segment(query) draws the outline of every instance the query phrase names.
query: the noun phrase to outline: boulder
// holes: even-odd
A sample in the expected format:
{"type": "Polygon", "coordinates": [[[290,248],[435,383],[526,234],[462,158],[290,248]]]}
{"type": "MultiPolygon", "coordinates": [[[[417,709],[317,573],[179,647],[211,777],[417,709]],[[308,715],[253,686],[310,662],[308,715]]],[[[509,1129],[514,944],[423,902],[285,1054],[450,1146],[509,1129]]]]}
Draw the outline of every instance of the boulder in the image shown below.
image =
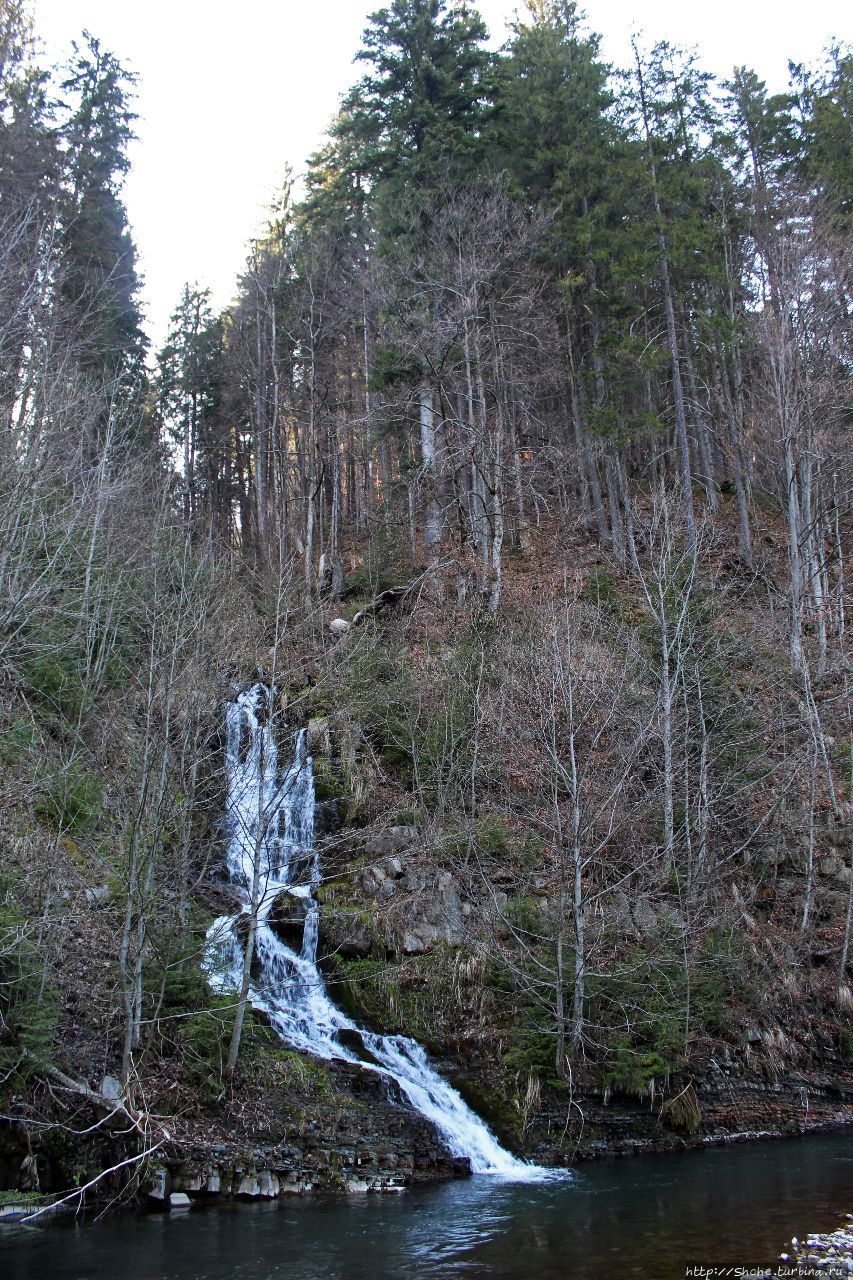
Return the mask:
{"type": "Polygon", "coordinates": [[[183,1192],[172,1192],[169,1197],[170,1210],[179,1210],[188,1209],[192,1206],[189,1196],[183,1192]]]}
{"type": "Polygon", "coordinates": [[[268,916],[268,922],[275,932],[286,942],[298,950],[302,944],[305,922],[311,902],[305,897],[295,894],[286,889],[277,894],[271,905],[268,916]]]}
{"type": "Polygon", "coordinates": [[[658,931],[658,919],[654,907],[646,897],[640,897],[633,905],[632,914],[635,925],[641,936],[646,937],[655,935],[658,931]]]}
{"type": "Polygon", "coordinates": [[[330,621],[329,626],[329,631],[336,640],[341,638],[350,630],[351,624],[346,620],[342,618],[335,618],[330,621]]]}
{"type": "Polygon", "coordinates": [[[352,911],[332,911],[321,912],[321,934],[325,950],[335,952],[345,958],[364,958],[370,953],[373,940],[372,933],[365,921],[352,911]]]}
{"type": "Polygon", "coordinates": [[[312,754],[328,756],[331,752],[330,723],[328,716],[309,718],[306,735],[308,749],[312,754]]]}
{"type": "Polygon", "coordinates": [[[394,826],[370,836],[364,846],[365,853],[371,856],[380,857],[396,854],[413,846],[418,838],[418,828],[411,826],[394,826]]]}
{"type": "Polygon", "coordinates": [[[108,1074],[103,1077],[100,1087],[100,1093],[103,1098],[108,1101],[117,1103],[121,1102],[123,1096],[121,1082],[115,1077],[108,1074]]]}
{"type": "Polygon", "coordinates": [[[465,912],[454,880],[450,872],[443,872],[429,894],[419,895],[410,906],[407,921],[402,940],[402,949],[407,954],[417,954],[434,949],[438,944],[454,947],[464,944],[467,932],[465,912]]]}
{"type": "Polygon", "coordinates": [[[279,1195],[280,1189],[280,1184],[277,1175],[268,1171],[263,1171],[260,1175],[258,1180],[259,1184],[259,1195],[263,1198],[270,1199],[275,1198],[279,1195]]]}

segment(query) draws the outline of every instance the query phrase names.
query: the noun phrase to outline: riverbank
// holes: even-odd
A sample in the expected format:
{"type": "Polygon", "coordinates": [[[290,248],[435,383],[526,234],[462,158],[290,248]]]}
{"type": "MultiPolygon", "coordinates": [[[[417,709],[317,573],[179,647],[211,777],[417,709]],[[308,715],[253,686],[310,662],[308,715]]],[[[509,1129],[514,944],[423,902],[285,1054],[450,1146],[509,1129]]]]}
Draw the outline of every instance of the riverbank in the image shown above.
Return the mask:
{"type": "MultiPolygon", "coordinates": [[[[758,1073],[750,1077],[727,1077],[711,1069],[685,1081],[684,1088],[690,1090],[695,1110],[691,1116],[668,1110],[664,1099],[652,1095],[644,1099],[612,1098],[591,1094],[568,1097],[561,1091],[546,1091],[527,1125],[525,1151],[536,1161],[549,1162],[557,1153],[573,1162],[622,1155],[633,1155],[826,1132],[853,1125],[853,1086],[848,1077],[834,1077],[817,1071],[769,1081],[758,1073]],[[692,1122],[696,1127],[690,1132],[685,1126],[692,1122]]],[[[680,1086],[674,1085],[668,1096],[678,1096],[680,1086]]]]}
{"type": "Polygon", "coordinates": [[[847,1213],[847,1223],[831,1232],[810,1234],[804,1243],[795,1238],[791,1241],[790,1252],[780,1255],[783,1263],[794,1259],[802,1274],[809,1274],[808,1268],[827,1276],[842,1277],[853,1275],[853,1214],[847,1213]]]}
{"type": "MultiPolygon", "coordinates": [[[[151,1105],[172,1098],[173,1114],[168,1117],[169,1141],[152,1158],[106,1175],[93,1193],[101,1205],[120,1203],[168,1209],[175,1194],[195,1202],[254,1201],[391,1192],[468,1176],[468,1162],[453,1157],[430,1124],[389,1092],[389,1083],[374,1073],[344,1062],[315,1063],[285,1049],[265,1043],[255,1046],[246,1069],[226,1094],[200,1109],[163,1079],[151,1105]]],[[[542,1165],[582,1167],[614,1157],[638,1156],[818,1134],[853,1126],[853,1103],[849,1099],[849,1082],[814,1073],[769,1084],[759,1077],[721,1080],[706,1074],[693,1081],[702,1119],[693,1134],[672,1128],[658,1098],[641,1100],[547,1090],[521,1132],[494,1128],[520,1158],[542,1165]]],[[[7,1188],[18,1186],[22,1163],[35,1153],[41,1191],[58,1195],[133,1156],[138,1147],[103,1129],[75,1138],[61,1128],[43,1130],[29,1150],[23,1127],[6,1124],[0,1132],[0,1173],[7,1188]]],[[[77,1112],[76,1128],[85,1129],[99,1118],[89,1103],[77,1112]]]]}
{"type": "Polygon", "coordinates": [[[260,1275],[278,1280],[298,1274],[301,1279],[399,1280],[545,1280],[570,1274],[574,1280],[683,1280],[688,1267],[736,1267],[772,1275],[793,1234],[830,1233],[838,1226],[839,1209],[850,1205],[853,1135],[834,1135],[658,1156],[653,1159],[602,1161],[582,1164],[565,1182],[521,1185],[484,1175],[414,1189],[407,1195],[298,1196],[245,1204],[198,1200],[185,1212],[113,1215],[71,1231],[59,1224],[49,1231],[0,1230],[0,1271],[6,1280],[53,1280],[59,1274],[95,1280],[241,1280],[260,1275]]]}

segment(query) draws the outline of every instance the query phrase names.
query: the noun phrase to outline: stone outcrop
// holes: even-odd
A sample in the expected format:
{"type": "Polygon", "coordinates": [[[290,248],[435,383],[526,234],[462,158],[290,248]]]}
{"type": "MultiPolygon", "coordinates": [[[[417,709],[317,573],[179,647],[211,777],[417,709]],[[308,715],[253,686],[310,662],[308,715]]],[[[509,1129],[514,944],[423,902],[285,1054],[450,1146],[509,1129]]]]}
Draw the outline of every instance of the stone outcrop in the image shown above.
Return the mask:
{"type": "MultiPolygon", "coordinates": [[[[853,1123],[853,1084],[823,1074],[791,1072],[772,1082],[739,1073],[739,1065],[732,1061],[729,1067],[711,1068],[692,1083],[702,1120],[694,1134],[675,1131],[666,1121],[663,1095],[641,1099],[614,1096],[606,1100],[602,1094],[577,1093],[567,1114],[565,1099],[556,1094],[544,1094],[541,1105],[530,1119],[524,1147],[534,1160],[549,1164],[700,1146],[719,1145],[759,1138],[780,1137],[829,1130],[853,1123]]],[[[669,1096],[678,1095],[680,1086],[672,1085],[669,1096]]]]}
{"type": "Polygon", "coordinates": [[[169,1151],[150,1175],[145,1189],[150,1206],[164,1209],[213,1199],[268,1200],[326,1190],[351,1194],[397,1192],[418,1183],[470,1175],[469,1162],[451,1156],[431,1126],[421,1116],[389,1096],[382,1078],[345,1062],[330,1066],[336,1097],[344,1100],[344,1105],[321,1104],[306,1111],[297,1129],[291,1126],[275,1140],[258,1143],[224,1142],[202,1143],[187,1135],[173,1155],[169,1151]]]}

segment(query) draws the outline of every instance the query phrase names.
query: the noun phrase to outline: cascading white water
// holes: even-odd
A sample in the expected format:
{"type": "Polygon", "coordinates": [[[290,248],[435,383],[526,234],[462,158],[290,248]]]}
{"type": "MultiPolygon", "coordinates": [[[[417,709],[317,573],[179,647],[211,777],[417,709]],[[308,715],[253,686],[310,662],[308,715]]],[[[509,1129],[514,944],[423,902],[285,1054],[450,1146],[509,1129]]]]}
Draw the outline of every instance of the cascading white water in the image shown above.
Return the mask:
{"type": "Polygon", "coordinates": [[[295,734],[293,762],[280,773],[276,745],[269,718],[271,695],[266,687],[257,683],[228,705],[226,754],[230,832],[227,859],[231,879],[244,900],[243,912],[217,919],[208,932],[207,973],[217,991],[239,991],[244,954],[237,922],[249,912],[256,865],[259,872],[256,943],[258,976],[248,994],[253,1006],[265,1012],[283,1040],[294,1047],[325,1060],[340,1059],[393,1078],[412,1106],[434,1124],[453,1155],[469,1158],[473,1172],[495,1174],[520,1181],[551,1177],[548,1171],[523,1163],[504,1150],[484,1122],[471,1111],[457,1091],[432,1068],[421,1045],[405,1036],[381,1036],[358,1026],[330,1001],[316,963],[320,910],[314,894],[321,875],[314,840],[315,793],[312,762],[304,729],[295,734]],[[267,921],[273,902],[283,891],[302,901],[306,913],[300,953],[288,948],[267,921]],[[341,1032],[354,1033],[376,1062],[365,1062],[339,1039],[341,1032]]]}

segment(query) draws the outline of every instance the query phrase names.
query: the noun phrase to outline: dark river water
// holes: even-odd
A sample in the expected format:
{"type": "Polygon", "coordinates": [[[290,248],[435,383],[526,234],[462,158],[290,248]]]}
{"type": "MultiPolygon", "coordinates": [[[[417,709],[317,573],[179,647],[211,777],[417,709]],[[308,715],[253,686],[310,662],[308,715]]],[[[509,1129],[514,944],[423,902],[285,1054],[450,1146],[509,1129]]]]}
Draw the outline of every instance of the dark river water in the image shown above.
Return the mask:
{"type": "Polygon", "coordinates": [[[650,1156],[582,1166],[564,1183],[537,1185],[504,1184],[486,1176],[397,1195],[200,1208],[173,1214],[123,1215],[96,1222],[0,1230],[0,1276],[5,1280],[297,1280],[618,1280],[629,1277],[659,1280],[687,1276],[687,1267],[758,1268],[773,1266],[792,1236],[836,1227],[843,1212],[853,1212],[853,1132],[806,1139],[763,1142],[668,1156],[650,1156]]]}

